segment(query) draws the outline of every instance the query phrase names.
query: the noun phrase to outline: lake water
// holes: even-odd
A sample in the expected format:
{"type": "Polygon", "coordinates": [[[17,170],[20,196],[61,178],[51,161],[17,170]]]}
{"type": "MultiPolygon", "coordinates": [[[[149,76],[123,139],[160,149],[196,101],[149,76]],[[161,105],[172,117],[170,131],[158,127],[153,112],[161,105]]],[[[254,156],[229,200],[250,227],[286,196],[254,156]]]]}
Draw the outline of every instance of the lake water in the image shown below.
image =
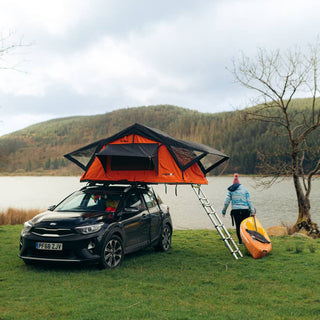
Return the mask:
{"type": "MultiPolygon", "coordinates": [[[[51,205],[56,204],[65,197],[74,191],[86,185],[79,182],[79,177],[0,177],[0,209],[5,209],[9,207],[18,208],[38,208],[44,210],[51,205]]],[[[240,182],[247,187],[250,193],[252,202],[257,212],[257,216],[259,220],[265,228],[276,225],[280,225],[282,222],[293,224],[297,218],[297,202],[292,180],[286,179],[268,189],[256,188],[256,179],[248,177],[240,177],[240,182]]],[[[169,206],[175,229],[215,229],[212,223],[207,215],[190,185],[185,185],[178,186],[176,191],[175,186],[169,186],[159,185],[154,187],[164,202],[169,206]]],[[[227,192],[227,188],[232,182],[232,177],[209,177],[209,185],[201,186],[204,192],[214,207],[216,211],[220,215],[224,200],[227,192]]],[[[313,183],[311,195],[311,213],[313,221],[320,225],[320,179],[316,179],[313,183]]],[[[227,217],[221,218],[226,227],[231,228],[230,209],[229,207],[227,217]]]]}

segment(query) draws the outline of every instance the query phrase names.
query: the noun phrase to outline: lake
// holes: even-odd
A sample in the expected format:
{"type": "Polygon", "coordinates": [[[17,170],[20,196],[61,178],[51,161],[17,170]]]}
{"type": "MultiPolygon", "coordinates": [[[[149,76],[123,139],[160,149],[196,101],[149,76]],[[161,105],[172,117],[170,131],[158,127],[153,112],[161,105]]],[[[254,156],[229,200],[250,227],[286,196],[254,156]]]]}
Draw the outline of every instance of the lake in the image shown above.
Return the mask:
{"type": "MultiPolygon", "coordinates": [[[[5,209],[9,207],[18,208],[37,208],[45,210],[51,205],[56,204],[72,192],[86,185],[79,182],[79,177],[0,177],[0,190],[1,194],[0,209],[5,209]]],[[[297,202],[292,179],[285,179],[268,189],[256,188],[256,179],[249,177],[240,177],[240,183],[246,186],[250,193],[252,202],[257,212],[257,216],[259,220],[265,228],[276,225],[283,223],[292,224],[297,220],[297,202]]],[[[164,202],[169,206],[175,230],[176,229],[214,229],[214,226],[204,210],[193,190],[189,185],[172,186],[158,185],[154,187],[164,202]]],[[[209,184],[201,187],[217,212],[220,215],[224,200],[227,193],[227,188],[232,182],[232,177],[208,177],[209,184]]],[[[311,213],[313,221],[320,225],[320,179],[315,179],[313,183],[311,195],[311,213]]],[[[221,219],[227,228],[231,228],[230,207],[226,217],[221,219]]]]}

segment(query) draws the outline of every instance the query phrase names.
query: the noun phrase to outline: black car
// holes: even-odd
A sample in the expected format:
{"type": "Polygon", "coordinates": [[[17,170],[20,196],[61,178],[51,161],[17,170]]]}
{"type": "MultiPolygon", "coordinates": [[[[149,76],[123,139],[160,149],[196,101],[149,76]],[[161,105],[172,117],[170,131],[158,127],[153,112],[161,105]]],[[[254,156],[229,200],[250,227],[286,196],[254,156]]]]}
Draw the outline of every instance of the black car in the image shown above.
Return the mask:
{"type": "Polygon", "coordinates": [[[132,185],[102,185],[96,184],[87,186],[73,193],[56,206],[50,207],[48,211],[43,212],[24,224],[24,228],[21,233],[19,257],[26,263],[38,261],[59,262],[91,262],[99,264],[103,268],[115,268],[122,263],[124,255],[153,245],[157,250],[166,251],[171,248],[172,223],[168,207],[163,204],[161,200],[152,189],[145,185],[136,186],[132,185]]]}

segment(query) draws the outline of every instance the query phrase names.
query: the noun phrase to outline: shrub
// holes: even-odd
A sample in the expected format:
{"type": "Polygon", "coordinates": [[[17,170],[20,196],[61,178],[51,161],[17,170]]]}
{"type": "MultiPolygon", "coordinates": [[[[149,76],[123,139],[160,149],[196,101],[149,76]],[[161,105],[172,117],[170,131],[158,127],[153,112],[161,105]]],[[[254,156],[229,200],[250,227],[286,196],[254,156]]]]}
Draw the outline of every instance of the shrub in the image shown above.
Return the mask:
{"type": "Polygon", "coordinates": [[[21,224],[31,219],[41,211],[40,209],[23,209],[9,208],[5,211],[0,213],[0,225],[12,225],[21,224]]]}

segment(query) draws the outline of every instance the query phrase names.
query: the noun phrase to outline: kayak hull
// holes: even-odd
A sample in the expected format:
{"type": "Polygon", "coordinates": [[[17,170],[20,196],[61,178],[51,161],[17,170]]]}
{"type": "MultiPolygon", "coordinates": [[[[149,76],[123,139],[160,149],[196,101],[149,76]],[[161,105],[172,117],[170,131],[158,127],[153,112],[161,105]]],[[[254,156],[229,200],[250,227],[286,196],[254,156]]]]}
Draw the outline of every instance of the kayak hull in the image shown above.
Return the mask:
{"type": "Polygon", "coordinates": [[[250,217],[243,220],[240,226],[240,233],[242,241],[254,259],[258,259],[261,258],[270,252],[272,248],[272,245],[269,236],[260,223],[257,218],[250,217]],[[246,230],[250,230],[259,232],[265,239],[269,241],[269,243],[263,243],[257,240],[249,234],[250,233],[246,230]]]}

